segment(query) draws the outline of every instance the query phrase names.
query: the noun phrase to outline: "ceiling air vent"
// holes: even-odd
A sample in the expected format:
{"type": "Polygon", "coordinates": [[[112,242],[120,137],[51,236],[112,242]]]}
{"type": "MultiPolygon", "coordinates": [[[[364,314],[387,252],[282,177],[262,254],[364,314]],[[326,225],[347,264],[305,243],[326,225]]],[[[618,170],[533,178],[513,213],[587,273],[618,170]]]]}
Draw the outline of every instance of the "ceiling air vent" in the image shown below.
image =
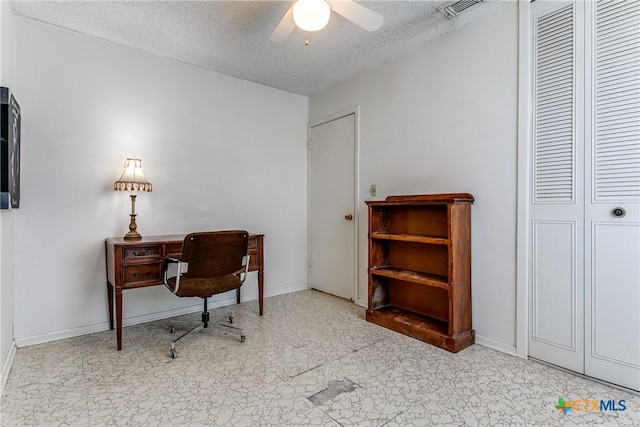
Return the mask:
{"type": "Polygon", "coordinates": [[[477,4],[481,3],[484,0],[461,0],[442,7],[437,10],[446,16],[446,17],[451,19],[456,17],[460,13],[477,4]]]}

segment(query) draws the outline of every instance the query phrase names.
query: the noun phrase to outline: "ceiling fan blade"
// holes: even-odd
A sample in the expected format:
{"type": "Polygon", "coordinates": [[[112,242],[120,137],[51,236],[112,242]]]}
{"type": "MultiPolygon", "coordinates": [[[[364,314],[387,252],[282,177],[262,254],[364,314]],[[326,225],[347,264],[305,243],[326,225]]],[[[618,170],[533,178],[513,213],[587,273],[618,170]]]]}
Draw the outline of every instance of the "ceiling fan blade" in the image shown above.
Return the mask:
{"type": "Polygon", "coordinates": [[[375,31],[381,27],[384,19],[381,15],[351,0],[334,0],[329,3],[332,9],[332,10],[359,26],[368,31],[375,31]]]}
{"type": "Polygon", "coordinates": [[[293,19],[293,6],[291,5],[281,20],[272,33],[270,37],[271,41],[277,42],[284,41],[291,33],[295,27],[295,23],[293,19]]]}

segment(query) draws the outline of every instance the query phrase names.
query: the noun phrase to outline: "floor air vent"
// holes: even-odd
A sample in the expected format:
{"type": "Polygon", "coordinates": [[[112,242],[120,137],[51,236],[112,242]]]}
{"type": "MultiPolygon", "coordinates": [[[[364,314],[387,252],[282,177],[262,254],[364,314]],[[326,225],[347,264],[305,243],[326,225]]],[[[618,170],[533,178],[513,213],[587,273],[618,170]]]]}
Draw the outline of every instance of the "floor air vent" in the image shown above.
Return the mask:
{"type": "Polygon", "coordinates": [[[442,7],[438,9],[444,15],[451,19],[456,17],[460,13],[477,4],[481,3],[484,0],[461,0],[442,7]]]}

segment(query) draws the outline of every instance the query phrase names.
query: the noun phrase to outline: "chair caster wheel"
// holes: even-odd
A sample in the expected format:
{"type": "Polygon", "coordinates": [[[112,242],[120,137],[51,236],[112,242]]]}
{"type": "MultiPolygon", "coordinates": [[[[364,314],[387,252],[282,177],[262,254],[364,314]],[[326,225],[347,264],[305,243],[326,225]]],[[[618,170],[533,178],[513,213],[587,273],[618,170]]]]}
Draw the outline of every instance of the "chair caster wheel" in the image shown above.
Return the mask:
{"type": "Polygon", "coordinates": [[[172,349],[170,353],[170,355],[172,359],[176,359],[177,357],[177,353],[175,349],[172,349]]]}
{"type": "Polygon", "coordinates": [[[234,317],[233,316],[229,316],[229,321],[232,325],[234,321],[234,317]]]}
{"type": "Polygon", "coordinates": [[[169,329],[170,329],[170,333],[173,333],[171,334],[175,333],[175,328],[172,324],[169,329]]]}
{"type": "Polygon", "coordinates": [[[244,343],[246,339],[246,336],[244,335],[243,334],[240,338],[241,343],[244,343]]]}

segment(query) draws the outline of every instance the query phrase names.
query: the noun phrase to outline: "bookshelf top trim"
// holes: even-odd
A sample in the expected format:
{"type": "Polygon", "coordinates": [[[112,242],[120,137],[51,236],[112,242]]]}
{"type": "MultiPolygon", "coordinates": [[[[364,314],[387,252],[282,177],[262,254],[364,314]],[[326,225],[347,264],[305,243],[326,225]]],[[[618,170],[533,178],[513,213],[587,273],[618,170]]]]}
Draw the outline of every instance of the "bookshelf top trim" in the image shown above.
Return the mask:
{"type": "Polygon", "coordinates": [[[370,206],[378,206],[401,205],[411,204],[416,205],[425,204],[423,205],[438,204],[453,204],[468,203],[470,204],[474,202],[474,197],[468,193],[448,193],[446,194],[436,194],[414,195],[406,195],[388,196],[384,201],[378,200],[366,201],[365,203],[370,206]]]}

